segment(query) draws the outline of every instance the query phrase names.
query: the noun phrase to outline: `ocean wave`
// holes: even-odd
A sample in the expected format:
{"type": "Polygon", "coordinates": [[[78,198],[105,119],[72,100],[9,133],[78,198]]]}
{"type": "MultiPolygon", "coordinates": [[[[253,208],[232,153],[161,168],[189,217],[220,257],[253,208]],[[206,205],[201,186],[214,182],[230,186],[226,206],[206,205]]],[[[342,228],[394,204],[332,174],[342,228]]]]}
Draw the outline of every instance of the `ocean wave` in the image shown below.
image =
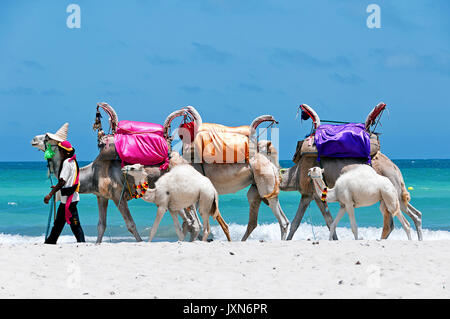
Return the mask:
{"type": "MultiPolygon", "coordinates": [[[[12,244],[35,243],[44,243],[44,233],[40,236],[29,236],[17,234],[8,234],[0,233],[0,244],[12,244]]],[[[72,236],[68,235],[63,235],[58,238],[58,243],[74,243],[77,241],[72,234],[72,236]]],[[[87,237],[85,241],[95,241],[97,237],[87,237]]]]}
{"type": "MultiPolygon", "coordinates": [[[[325,226],[313,226],[307,223],[302,223],[297,230],[292,239],[293,240],[329,240],[329,229],[325,226]]],[[[279,224],[274,223],[272,224],[263,224],[254,229],[248,240],[281,241],[281,234],[279,224]]],[[[358,236],[363,239],[370,240],[377,240],[381,238],[382,228],[376,227],[358,227],[358,236]]],[[[423,240],[450,240],[450,231],[422,229],[423,240]]],[[[229,229],[232,241],[240,241],[245,232],[247,225],[230,224],[229,229]]],[[[336,232],[339,240],[354,240],[354,236],[350,228],[342,227],[337,227],[336,232]]],[[[395,228],[387,239],[390,240],[407,240],[406,234],[402,228],[395,228]]],[[[227,240],[222,230],[219,226],[213,226],[211,230],[215,240],[227,240]]],[[[413,240],[417,240],[417,234],[415,229],[411,229],[411,235],[413,240]]]]}
{"type": "MultiPolygon", "coordinates": [[[[325,226],[312,226],[307,223],[302,223],[297,230],[292,240],[296,241],[311,240],[328,240],[329,236],[329,229],[325,226]]],[[[279,224],[274,223],[272,224],[261,224],[254,230],[248,239],[250,241],[280,241],[281,239],[279,224]]],[[[40,236],[28,236],[17,234],[10,234],[0,233],[0,244],[44,243],[44,233],[40,236]]],[[[438,240],[450,240],[450,231],[438,230],[422,229],[423,240],[427,241],[438,240]]],[[[358,233],[361,238],[367,240],[378,240],[381,236],[382,228],[376,227],[358,227],[358,233]]],[[[238,224],[230,223],[229,228],[232,241],[240,241],[246,230],[247,226],[238,224]]],[[[124,242],[135,242],[134,236],[110,236],[104,235],[103,242],[113,243],[124,242]]],[[[337,233],[339,240],[354,240],[353,234],[350,228],[342,227],[337,227],[337,233]]],[[[220,226],[212,226],[211,229],[213,240],[222,241],[227,241],[227,240],[220,226]]],[[[387,240],[407,240],[406,235],[402,228],[395,228],[387,240]]],[[[178,241],[174,229],[172,234],[169,230],[164,236],[156,237],[153,241],[178,241]]],[[[74,235],[61,235],[58,240],[58,244],[72,243],[76,243],[74,235]]],[[[86,236],[86,242],[91,243],[96,243],[97,236],[86,236]]],[[[411,229],[412,240],[417,240],[417,235],[415,230],[411,229]]],[[[148,236],[141,236],[144,241],[148,241],[148,236]]],[[[185,240],[189,240],[190,237],[188,233],[185,240]]]]}

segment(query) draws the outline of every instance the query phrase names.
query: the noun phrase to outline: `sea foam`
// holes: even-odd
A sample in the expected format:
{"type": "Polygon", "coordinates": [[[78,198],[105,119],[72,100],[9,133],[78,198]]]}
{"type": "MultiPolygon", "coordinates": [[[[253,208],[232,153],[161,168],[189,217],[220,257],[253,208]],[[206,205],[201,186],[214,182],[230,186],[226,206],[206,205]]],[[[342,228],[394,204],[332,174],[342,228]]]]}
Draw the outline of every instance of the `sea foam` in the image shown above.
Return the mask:
{"type": "MultiPolygon", "coordinates": [[[[293,240],[329,240],[329,229],[325,226],[312,226],[308,223],[302,223],[298,228],[292,239],[293,240]]],[[[279,224],[275,223],[271,224],[263,224],[254,229],[248,240],[278,241],[281,240],[281,234],[279,224]]],[[[358,235],[361,239],[372,240],[376,240],[381,238],[382,228],[374,227],[358,227],[358,235]]],[[[422,229],[423,240],[450,240],[450,231],[422,229]]],[[[232,241],[240,241],[245,232],[247,225],[229,224],[229,229],[232,241]]],[[[340,240],[354,240],[354,236],[350,228],[342,227],[337,227],[337,235],[340,240]]],[[[395,228],[387,239],[390,240],[407,240],[406,234],[402,228],[395,228]]],[[[211,229],[215,240],[227,240],[222,230],[219,226],[213,226],[211,229]]],[[[411,234],[413,240],[417,240],[417,232],[412,227],[411,234]]]]}
{"type": "MultiPolygon", "coordinates": [[[[329,229],[325,226],[312,226],[307,223],[302,223],[297,230],[292,240],[296,241],[309,240],[328,240],[329,236],[329,229]]],[[[248,239],[250,241],[281,241],[280,228],[276,222],[272,224],[261,224],[254,230],[248,239]]],[[[0,233],[0,244],[44,243],[44,233],[40,236],[27,236],[16,234],[8,234],[0,233]]],[[[382,228],[374,227],[358,227],[358,233],[361,239],[370,240],[378,240],[381,236],[382,228]]],[[[423,229],[423,240],[427,241],[438,240],[450,240],[450,231],[423,229]]],[[[231,223],[229,229],[232,241],[240,241],[246,230],[247,225],[243,225],[231,223]]],[[[122,242],[135,242],[134,236],[104,236],[103,242],[113,243],[122,242]]],[[[350,228],[342,227],[337,227],[337,233],[339,240],[354,240],[353,234],[350,228]]],[[[223,241],[227,240],[220,226],[211,226],[212,240],[223,241]]],[[[407,240],[406,235],[402,228],[395,228],[387,240],[407,240]]],[[[158,238],[158,233],[153,242],[162,241],[176,242],[177,238],[174,229],[173,234],[170,232],[165,236],[158,238]]],[[[61,235],[58,240],[58,244],[71,243],[76,243],[74,235],[61,235]]],[[[91,243],[96,243],[96,236],[86,236],[86,242],[91,243]]],[[[417,234],[415,229],[411,229],[412,240],[417,240],[417,234]]],[[[142,236],[143,241],[148,241],[148,236],[142,236]]],[[[189,240],[191,235],[187,234],[185,241],[189,240]]]]}

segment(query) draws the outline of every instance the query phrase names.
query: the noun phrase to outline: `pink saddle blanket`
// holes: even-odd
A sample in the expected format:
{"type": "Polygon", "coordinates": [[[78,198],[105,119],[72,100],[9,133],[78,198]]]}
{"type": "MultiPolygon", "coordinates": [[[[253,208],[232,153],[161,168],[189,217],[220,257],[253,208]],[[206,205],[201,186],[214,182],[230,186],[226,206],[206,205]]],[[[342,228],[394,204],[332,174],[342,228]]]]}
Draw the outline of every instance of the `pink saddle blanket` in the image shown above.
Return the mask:
{"type": "Polygon", "coordinates": [[[131,164],[154,165],[161,164],[160,169],[167,169],[169,164],[168,147],[167,143],[163,135],[163,126],[158,124],[123,120],[118,122],[118,128],[114,137],[115,146],[119,156],[124,163],[131,164]]]}

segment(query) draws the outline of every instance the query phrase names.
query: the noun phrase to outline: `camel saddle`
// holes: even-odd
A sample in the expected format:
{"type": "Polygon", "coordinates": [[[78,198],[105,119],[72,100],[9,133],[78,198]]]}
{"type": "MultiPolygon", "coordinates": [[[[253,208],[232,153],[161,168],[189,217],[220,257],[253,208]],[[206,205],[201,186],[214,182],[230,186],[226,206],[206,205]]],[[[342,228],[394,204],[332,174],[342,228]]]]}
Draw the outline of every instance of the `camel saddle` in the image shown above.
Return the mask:
{"type": "Polygon", "coordinates": [[[163,126],[159,124],[123,120],[118,122],[118,127],[116,132],[114,135],[114,142],[116,150],[123,163],[130,164],[154,165],[161,164],[160,169],[167,169],[169,162],[168,145],[164,137],[163,126]]]}
{"type": "MultiPolygon", "coordinates": [[[[196,135],[191,137],[191,144],[188,139],[184,139],[180,136],[183,140],[183,157],[196,163],[246,163],[249,159],[249,144],[250,126],[246,126],[230,127],[219,124],[209,123],[202,123],[198,129],[196,135]]],[[[190,129],[190,127],[185,128],[190,129]]]]}
{"type": "Polygon", "coordinates": [[[297,164],[301,156],[308,156],[317,157],[319,162],[321,157],[348,157],[367,158],[368,162],[380,149],[380,142],[377,134],[367,132],[364,128],[364,124],[358,123],[351,123],[343,125],[320,125],[317,129],[315,133],[304,140],[298,141],[296,151],[292,160],[297,164]]]}

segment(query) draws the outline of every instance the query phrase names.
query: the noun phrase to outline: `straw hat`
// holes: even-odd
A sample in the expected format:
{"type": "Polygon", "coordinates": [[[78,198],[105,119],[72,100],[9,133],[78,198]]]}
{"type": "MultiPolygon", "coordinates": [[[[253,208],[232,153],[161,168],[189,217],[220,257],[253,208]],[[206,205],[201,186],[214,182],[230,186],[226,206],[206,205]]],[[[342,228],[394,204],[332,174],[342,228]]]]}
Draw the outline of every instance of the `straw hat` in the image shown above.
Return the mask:
{"type": "Polygon", "coordinates": [[[65,123],[55,134],[51,133],[45,133],[52,139],[61,142],[67,140],[68,130],[69,123],[65,123]]]}

